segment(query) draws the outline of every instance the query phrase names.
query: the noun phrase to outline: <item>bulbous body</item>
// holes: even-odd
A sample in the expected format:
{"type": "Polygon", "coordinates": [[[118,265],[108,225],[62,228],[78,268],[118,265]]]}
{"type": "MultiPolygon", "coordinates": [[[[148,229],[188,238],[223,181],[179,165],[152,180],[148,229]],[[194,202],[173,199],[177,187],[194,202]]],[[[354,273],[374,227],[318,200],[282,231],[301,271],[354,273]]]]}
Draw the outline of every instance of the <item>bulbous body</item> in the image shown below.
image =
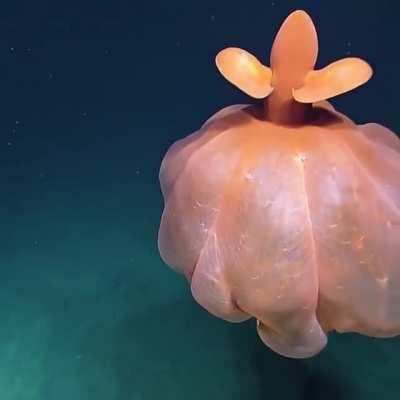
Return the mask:
{"type": "Polygon", "coordinates": [[[400,334],[400,141],[392,132],[377,124],[357,125],[325,103],[313,105],[307,124],[281,125],[264,118],[262,109],[257,106],[231,106],[219,112],[203,125],[199,131],[175,143],[166,154],[160,170],[160,180],[165,203],[159,234],[159,249],[164,261],[189,279],[194,298],[212,314],[229,321],[240,321],[253,317],[258,321],[257,328],[261,339],[276,352],[289,357],[309,357],[319,352],[326,344],[328,331],[355,332],[378,337],[400,334]]]}

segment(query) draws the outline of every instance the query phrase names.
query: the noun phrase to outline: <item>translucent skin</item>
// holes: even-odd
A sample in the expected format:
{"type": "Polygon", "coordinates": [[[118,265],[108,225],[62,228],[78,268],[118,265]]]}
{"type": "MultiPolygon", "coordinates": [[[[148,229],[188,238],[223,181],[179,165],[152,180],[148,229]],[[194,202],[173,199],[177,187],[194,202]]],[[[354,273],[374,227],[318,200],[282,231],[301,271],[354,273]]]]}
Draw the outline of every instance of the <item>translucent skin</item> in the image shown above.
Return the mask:
{"type": "Polygon", "coordinates": [[[228,321],[242,321],[254,316],[258,321],[257,330],[264,343],[283,356],[300,358],[313,356],[325,347],[328,331],[354,332],[377,337],[386,337],[400,334],[400,141],[393,132],[377,124],[356,125],[325,103],[314,107],[307,124],[284,126],[262,119],[262,110],[254,106],[234,106],[221,110],[202,126],[199,131],[175,143],[168,151],[161,165],[160,180],[165,203],[159,234],[159,250],[164,261],[189,279],[194,299],[212,314],[228,321]]]}

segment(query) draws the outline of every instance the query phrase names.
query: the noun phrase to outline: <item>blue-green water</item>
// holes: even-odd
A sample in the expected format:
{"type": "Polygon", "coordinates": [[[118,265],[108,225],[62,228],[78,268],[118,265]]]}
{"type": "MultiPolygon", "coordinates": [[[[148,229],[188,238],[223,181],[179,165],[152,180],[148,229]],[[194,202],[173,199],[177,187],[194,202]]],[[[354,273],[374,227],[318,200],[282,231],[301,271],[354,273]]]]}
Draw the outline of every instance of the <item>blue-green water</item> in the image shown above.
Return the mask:
{"type": "Polygon", "coordinates": [[[262,56],[268,54],[273,34],[285,16],[296,7],[309,10],[319,27],[322,64],[352,53],[371,61],[377,74],[370,84],[334,103],[358,122],[377,121],[398,131],[399,121],[397,103],[399,54],[393,38],[398,34],[395,1],[363,1],[363,7],[345,2],[254,2],[250,4],[205,1],[198,4],[174,1],[140,5],[129,2],[10,2],[0,6],[1,135],[0,146],[0,400],[55,400],[252,399],[397,399],[400,395],[400,339],[380,340],[353,335],[331,335],[327,349],[310,360],[291,360],[278,356],[263,345],[256,334],[254,321],[236,325],[215,319],[193,301],[185,280],[168,269],[159,258],[155,240],[163,206],[157,176],[162,156],[172,142],[196,129],[207,117],[225,105],[249,101],[219,77],[212,60],[216,52],[227,45],[240,45],[262,56]]]}

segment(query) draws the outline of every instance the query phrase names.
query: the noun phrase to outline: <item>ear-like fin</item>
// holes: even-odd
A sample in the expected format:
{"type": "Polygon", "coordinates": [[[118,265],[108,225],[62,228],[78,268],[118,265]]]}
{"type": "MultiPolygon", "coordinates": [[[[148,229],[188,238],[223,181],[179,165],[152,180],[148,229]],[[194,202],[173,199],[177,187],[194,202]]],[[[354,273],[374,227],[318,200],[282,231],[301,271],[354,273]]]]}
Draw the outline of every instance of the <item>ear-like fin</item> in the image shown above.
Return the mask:
{"type": "Polygon", "coordinates": [[[227,48],[218,53],[216,57],[216,64],[218,69],[227,80],[247,94],[258,99],[267,97],[273,90],[271,84],[272,72],[270,68],[260,63],[258,59],[247,51],[237,48],[230,47],[232,48],[227,48]]]}
{"type": "Polygon", "coordinates": [[[332,63],[320,70],[310,71],[306,76],[305,81],[303,86],[297,89],[293,89],[293,96],[296,101],[303,103],[313,103],[328,99],[352,90],[365,83],[371,78],[373,71],[369,64],[362,59],[349,57],[339,60],[332,63]]]}

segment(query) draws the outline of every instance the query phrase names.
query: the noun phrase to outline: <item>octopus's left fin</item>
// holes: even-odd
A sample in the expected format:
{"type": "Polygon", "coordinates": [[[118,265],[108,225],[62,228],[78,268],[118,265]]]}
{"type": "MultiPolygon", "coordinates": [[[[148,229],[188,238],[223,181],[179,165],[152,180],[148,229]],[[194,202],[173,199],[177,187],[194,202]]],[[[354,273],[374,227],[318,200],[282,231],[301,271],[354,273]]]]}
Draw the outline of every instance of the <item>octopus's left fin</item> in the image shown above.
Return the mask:
{"type": "Polygon", "coordinates": [[[270,68],[264,65],[254,56],[248,52],[239,48],[230,47],[219,52],[216,57],[216,64],[219,71],[227,80],[247,94],[254,98],[260,99],[268,96],[273,91],[273,87],[271,86],[272,72],[270,68]]]}

